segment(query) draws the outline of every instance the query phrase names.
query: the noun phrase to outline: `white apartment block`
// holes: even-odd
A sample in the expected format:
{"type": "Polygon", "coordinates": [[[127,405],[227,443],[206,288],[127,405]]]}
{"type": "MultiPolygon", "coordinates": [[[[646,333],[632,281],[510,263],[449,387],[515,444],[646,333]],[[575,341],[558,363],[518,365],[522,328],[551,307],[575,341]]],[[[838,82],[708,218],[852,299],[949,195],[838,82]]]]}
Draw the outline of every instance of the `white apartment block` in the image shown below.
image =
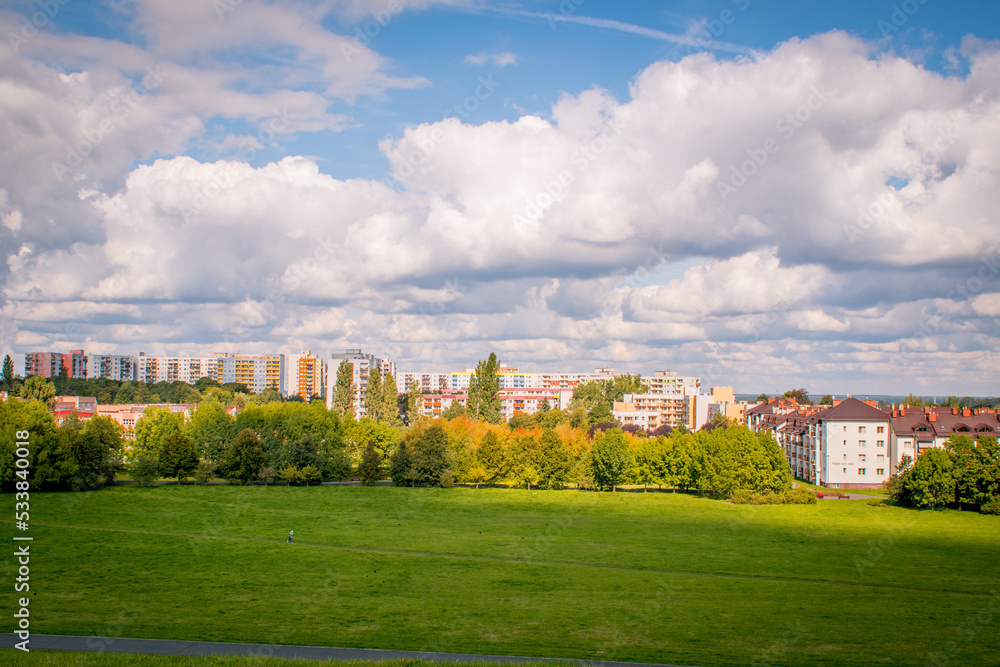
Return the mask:
{"type": "Polygon", "coordinates": [[[131,355],[91,354],[86,354],[86,377],[91,378],[104,378],[119,381],[135,381],[137,364],[136,358],[131,355]]]}
{"type": "MultiPolygon", "coordinates": [[[[365,395],[367,391],[369,377],[371,373],[379,373],[383,381],[391,374],[395,380],[395,364],[387,359],[382,359],[370,354],[364,354],[360,348],[347,349],[344,353],[333,354],[327,365],[326,395],[328,408],[332,409],[334,391],[336,387],[337,373],[342,362],[347,361],[352,371],[352,386],[354,390],[354,396],[355,416],[359,419],[367,414],[365,403],[365,395]]],[[[397,386],[397,392],[404,392],[405,388],[397,386]]]]}
{"type": "Polygon", "coordinates": [[[681,396],[699,394],[701,387],[701,378],[697,376],[681,376],[675,371],[665,370],[667,371],[656,371],[653,376],[645,379],[649,384],[648,393],[681,396]]]}
{"type": "Polygon", "coordinates": [[[407,372],[397,371],[395,376],[397,388],[400,392],[408,391],[411,385],[416,383],[419,391],[430,392],[445,392],[450,390],[452,373],[448,372],[407,372]]]}
{"type": "Polygon", "coordinates": [[[135,359],[135,380],[152,384],[160,382],[171,382],[180,381],[193,384],[202,377],[207,377],[223,382],[218,376],[217,369],[216,357],[166,356],[148,356],[141,351],[135,359]]]}

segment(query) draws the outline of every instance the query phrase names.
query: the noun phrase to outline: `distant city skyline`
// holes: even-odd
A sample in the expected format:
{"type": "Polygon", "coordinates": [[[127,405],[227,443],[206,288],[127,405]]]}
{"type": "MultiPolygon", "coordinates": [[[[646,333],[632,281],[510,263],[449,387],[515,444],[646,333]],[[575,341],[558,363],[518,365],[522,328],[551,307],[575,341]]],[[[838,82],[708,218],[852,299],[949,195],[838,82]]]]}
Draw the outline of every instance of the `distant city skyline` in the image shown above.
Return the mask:
{"type": "Polygon", "coordinates": [[[20,374],[25,352],[72,349],[127,354],[295,353],[307,349],[326,355],[357,346],[410,369],[466,366],[490,354],[533,371],[611,367],[630,373],[672,368],[745,393],[815,386],[839,394],[1000,395],[1000,171],[1000,4],[983,0],[957,4],[850,0],[836,3],[561,0],[387,0],[34,3],[17,0],[0,11],[0,192],[0,354],[10,353],[20,374]]]}

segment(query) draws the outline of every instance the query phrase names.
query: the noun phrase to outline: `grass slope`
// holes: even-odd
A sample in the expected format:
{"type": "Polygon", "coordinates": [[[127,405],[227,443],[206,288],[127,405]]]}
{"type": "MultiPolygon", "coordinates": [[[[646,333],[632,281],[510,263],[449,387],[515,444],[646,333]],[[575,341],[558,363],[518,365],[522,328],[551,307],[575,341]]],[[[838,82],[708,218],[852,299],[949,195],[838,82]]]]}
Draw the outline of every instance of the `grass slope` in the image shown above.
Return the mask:
{"type": "MultiPolygon", "coordinates": [[[[40,633],[359,647],[636,661],[696,665],[873,665],[924,664],[939,654],[951,665],[991,663],[1000,642],[1000,521],[994,517],[950,511],[922,512],[869,506],[865,501],[824,502],[814,506],[738,506],[680,494],[550,492],[480,489],[400,489],[384,487],[262,488],[170,486],[150,489],[119,487],[83,494],[57,493],[32,495],[32,631],[40,633]],[[295,529],[296,545],[284,544],[288,529],[295,529]]],[[[9,554],[3,560],[9,581],[15,563],[9,554]]],[[[13,497],[3,498],[12,513],[13,497]]]]}

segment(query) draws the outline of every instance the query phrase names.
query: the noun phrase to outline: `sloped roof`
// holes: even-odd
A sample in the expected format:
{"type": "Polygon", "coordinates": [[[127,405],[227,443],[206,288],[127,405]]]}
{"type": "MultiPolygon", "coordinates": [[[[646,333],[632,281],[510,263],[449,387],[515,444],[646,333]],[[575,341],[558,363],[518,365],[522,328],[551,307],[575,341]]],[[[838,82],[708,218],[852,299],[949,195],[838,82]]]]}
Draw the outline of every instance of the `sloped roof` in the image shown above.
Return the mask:
{"type": "Polygon", "coordinates": [[[855,398],[848,398],[837,405],[817,414],[818,421],[889,421],[890,416],[887,412],[871,406],[855,398]]]}

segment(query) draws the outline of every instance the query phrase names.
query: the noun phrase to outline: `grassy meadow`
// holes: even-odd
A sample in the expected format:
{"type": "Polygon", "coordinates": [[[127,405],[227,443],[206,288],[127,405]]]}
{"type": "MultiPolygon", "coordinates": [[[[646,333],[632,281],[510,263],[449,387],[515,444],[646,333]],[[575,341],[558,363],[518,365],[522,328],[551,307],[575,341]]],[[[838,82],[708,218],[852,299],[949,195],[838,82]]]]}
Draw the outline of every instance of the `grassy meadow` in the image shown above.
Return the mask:
{"type": "MultiPolygon", "coordinates": [[[[1000,518],[966,512],[921,512],[854,501],[824,501],[817,505],[739,506],[685,494],[368,487],[117,487],[92,492],[32,494],[32,631],[38,633],[402,649],[702,665],[923,665],[936,659],[952,665],[995,663],[1000,638],[1000,518]],[[284,543],[289,529],[295,529],[296,544],[284,543]]],[[[2,564],[9,581],[16,565],[8,549],[2,564]]],[[[13,496],[2,499],[12,513],[13,496]]]]}

